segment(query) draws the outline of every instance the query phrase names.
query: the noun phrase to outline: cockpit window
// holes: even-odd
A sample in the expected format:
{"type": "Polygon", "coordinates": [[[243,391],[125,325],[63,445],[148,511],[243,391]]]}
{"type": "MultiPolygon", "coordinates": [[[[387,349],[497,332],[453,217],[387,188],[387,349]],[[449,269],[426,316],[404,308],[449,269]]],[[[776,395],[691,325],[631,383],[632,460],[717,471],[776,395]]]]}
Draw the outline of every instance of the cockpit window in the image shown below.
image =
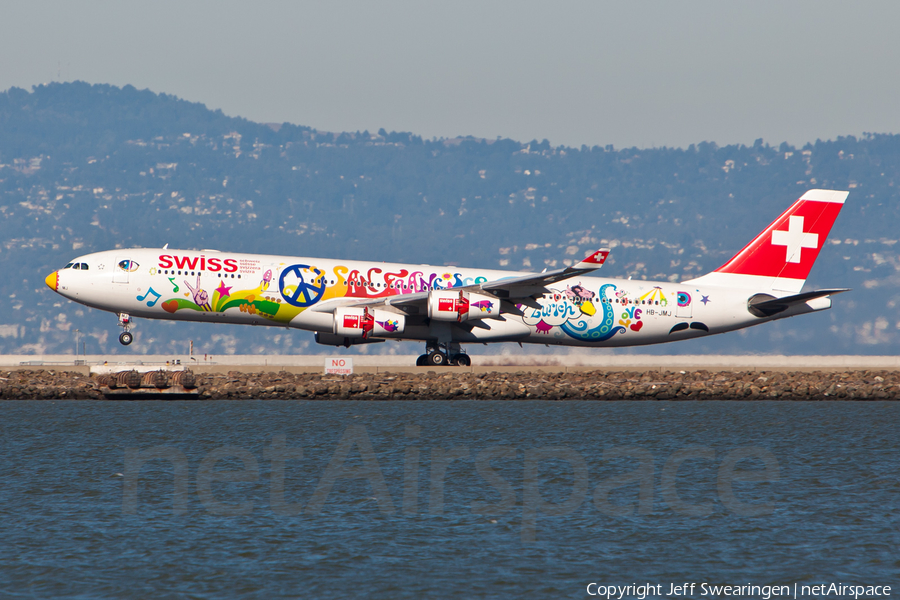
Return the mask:
{"type": "Polygon", "coordinates": [[[82,263],[80,264],[81,270],[88,270],[89,268],[88,264],[86,263],[82,263]]]}
{"type": "Polygon", "coordinates": [[[75,263],[72,268],[75,269],[80,269],[80,265],[79,263],[75,263]]]}
{"type": "Polygon", "coordinates": [[[69,262],[64,268],[64,269],[68,269],[73,267],[74,263],[69,262]]]}

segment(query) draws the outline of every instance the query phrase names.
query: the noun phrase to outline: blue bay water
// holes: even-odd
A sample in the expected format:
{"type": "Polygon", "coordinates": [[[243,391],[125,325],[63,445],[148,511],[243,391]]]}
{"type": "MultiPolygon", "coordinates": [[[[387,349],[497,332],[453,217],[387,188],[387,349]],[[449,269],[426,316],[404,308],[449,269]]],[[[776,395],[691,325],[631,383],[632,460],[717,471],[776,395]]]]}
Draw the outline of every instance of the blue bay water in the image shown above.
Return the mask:
{"type": "Polygon", "coordinates": [[[584,598],[587,583],[619,584],[700,582],[762,585],[808,583],[900,584],[900,441],[900,405],[891,403],[661,402],[165,402],[0,402],[0,598],[292,597],[297,598],[584,598]],[[748,456],[737,468],[763,474],[764,481],[732,480],[726,462],[742,453],[748,456]],[[272,442],[303,451],[273,468],[272,442]],[[211,481],[208,475],[223,471],[244,471],[243,481],[211,481]],[[128,451],[147,457],[139,471],[125,463],[128,451]],[[175,493],[179,476],[187,491],[175,493]]]}

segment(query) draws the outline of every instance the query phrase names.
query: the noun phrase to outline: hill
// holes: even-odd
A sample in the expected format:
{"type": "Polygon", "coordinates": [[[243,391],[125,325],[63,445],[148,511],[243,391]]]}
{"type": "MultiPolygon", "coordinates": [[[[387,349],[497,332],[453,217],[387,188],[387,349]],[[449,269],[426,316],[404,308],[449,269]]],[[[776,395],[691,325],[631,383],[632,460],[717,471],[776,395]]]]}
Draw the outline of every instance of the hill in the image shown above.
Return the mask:
{"type": "MultiPolygon", "coordinates": [[[[875,134],[812,143],[800,148],[764,144],[719,146],[709,141],[683,148],[552,147],[548,142],[464,138],[427,140],[408,132],[324,132],[293,124],[265,125],[229,116],[171,96],[134,88],[78,83],[39,85],[30,91],[14,88],[0,94],[0,254],[6,276],[0,280],[0,353],[44,353],[72,351],[75,328],[87,335],[87,352],[184,353],[189,339],[202,354],[318,351],[309,334],[228,326],[140,321],[137,343],[125,350],[116,343],[115,317],[66,302],[44,287],[43,277],[75,255],[113,247],[164,246],[338,257],[535,270],[561,265],[602,244],[614,249],[604,275],[678,281],[716,268],[809,187],[848,189],[852,192],[810,279],[809,286],[849,286],[855,290],[836,299],[833,310],[733,334],[657,348],[659,352],[890,354],[900,350],[897,232],[900,136],[875,134]]],[[[416,352],[416,348],[387,344],[372,351],[416,352]]]]}

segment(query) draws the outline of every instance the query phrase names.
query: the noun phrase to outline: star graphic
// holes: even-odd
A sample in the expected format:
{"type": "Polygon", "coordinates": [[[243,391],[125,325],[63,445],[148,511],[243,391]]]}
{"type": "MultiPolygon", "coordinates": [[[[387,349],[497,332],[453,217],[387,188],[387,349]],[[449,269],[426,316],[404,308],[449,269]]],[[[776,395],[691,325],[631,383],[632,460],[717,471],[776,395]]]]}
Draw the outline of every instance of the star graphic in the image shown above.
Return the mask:
{"type": "Polygon", "coordinates": [[[709,301],[710,303],[709,296],[702,296],[701,302],[704,304],[704,307],[709,301]]]}
{"type": "Polygon", "coordinates": [[[224,281],[220,281],[219,287],[215,291],[220,294],[218,295],[222,298],[226,297],[230,297],[230,290],[232,289],[232,285],[227,287],[224,285],[224,281]]]}

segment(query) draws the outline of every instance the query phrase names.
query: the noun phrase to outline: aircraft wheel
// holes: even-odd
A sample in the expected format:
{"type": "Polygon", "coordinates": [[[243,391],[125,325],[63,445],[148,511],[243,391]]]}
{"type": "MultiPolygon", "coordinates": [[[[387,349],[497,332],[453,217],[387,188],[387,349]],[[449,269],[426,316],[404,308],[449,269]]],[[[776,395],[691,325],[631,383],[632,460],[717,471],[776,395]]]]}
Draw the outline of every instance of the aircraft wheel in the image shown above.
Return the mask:
{"type": "Polygon", "coordinates": [[[454,357],[453,364],[466,367],[471,366],[471,360],[469,356],[465,354],[459,354],[454,357]]]}
{"type": "Polygon", "coordinates": [[[131,344],[134,338],[133,334],[127,331],[120,334],[118,339],[122,345],[127,345],[131,344]]]}
{"type": "Polygon", "coordinates": [[[416,362],[416,366],[427,366],[428,362],[428,355],[426,354],[425,354],[418,356],[416,362]]]}
{"type": "Polygon", "coordinates": [[[427,354],[428,364],[434,366],[445,366],[447,361],[447,357],[442,353],[437,351],[434,351],[427,354]]]}

